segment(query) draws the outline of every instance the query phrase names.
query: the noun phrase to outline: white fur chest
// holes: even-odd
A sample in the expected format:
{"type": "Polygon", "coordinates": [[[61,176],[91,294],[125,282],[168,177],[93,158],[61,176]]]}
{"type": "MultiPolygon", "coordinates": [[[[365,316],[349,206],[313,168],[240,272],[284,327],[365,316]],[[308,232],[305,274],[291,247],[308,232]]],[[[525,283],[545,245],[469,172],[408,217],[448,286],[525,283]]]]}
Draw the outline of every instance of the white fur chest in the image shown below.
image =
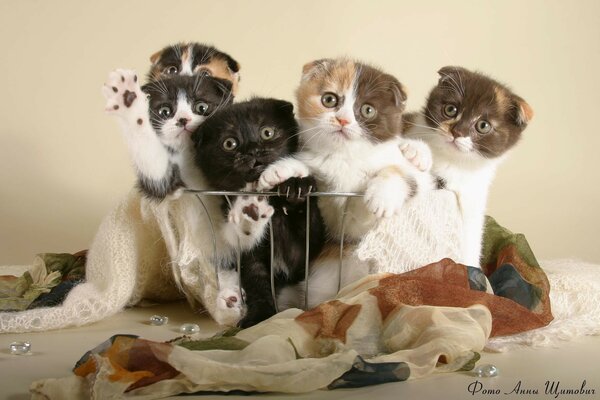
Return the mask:
{"type": "MultiPolygon", "coordinates": [[[[398,140],[393,140],[385,143],[375,144],[364,142],[352,142],[346,143],[334,151],[324,152],[313,149],[297,154],[297,158],[305,163],[317,181],[319,191],[336,192],[353,192],[364,193],[368,183],[379,170],[390,165],[396,165],[404,160],[398,146],[398,140]]],[[[337,237],[341,234],[343,209],[347,209],[347,216],[345,222],[345,230],[349,237],[359,239],[375,222],[375,217],[367,209],[362,197],[350,198],[340,197],[319,197],[319,208],[329,232],[332,236],[337,237]]]]}

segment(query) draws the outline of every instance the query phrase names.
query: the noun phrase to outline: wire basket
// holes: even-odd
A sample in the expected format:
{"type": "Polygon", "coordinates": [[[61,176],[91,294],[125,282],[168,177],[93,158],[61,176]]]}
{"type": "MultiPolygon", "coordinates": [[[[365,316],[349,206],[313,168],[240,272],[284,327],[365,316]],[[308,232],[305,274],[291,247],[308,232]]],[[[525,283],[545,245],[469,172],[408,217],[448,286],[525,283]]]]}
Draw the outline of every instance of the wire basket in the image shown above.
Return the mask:
{"type": "MultiPolygon", "coordinates": [[[[311,198],[326,197],[344,197],[347,199],[355,197],[363,197],[365,194],[352,192],[312,192],[307,194],[305,203],[306,211],[305,259],[304,284],[304,310],[308,309],[308,287],[309,265],[310,237],[310,208],[311,198]]],[[[233,205],[229,196],[242,196],[251,195],[271,197],[281,195],[277,192],[234,191],[195,190],[189,189],[185,192],[195,195],[202,205],[207,215],[210,224],[213,246],[213,253],[216,258],[217,252],[217,239],[213,221],[211,216],[203,202],[201,197],[208,196],[224,196],[230,207],[233,205]]],[[[347,212],[348,200],[346,202],[340,213],[341,224],[339,249],[338,280],[337,291],[341,290],[341,285],[343,265],[343,256],[345,229],[345,221],[347,212]]],[[[274,238],[272,225],[269,221],[270,247],[270,285],[273,302],[276,312],[279,312],[274,281],[274,238]]],[[[241,252],[238,245],[236,256],[236,263],[238,283],[241,291],[241,252]]],[[[217,279],[217,284],[219,284],[218,271],[219,267],[217,262],[213,262],[217,279]]]]}

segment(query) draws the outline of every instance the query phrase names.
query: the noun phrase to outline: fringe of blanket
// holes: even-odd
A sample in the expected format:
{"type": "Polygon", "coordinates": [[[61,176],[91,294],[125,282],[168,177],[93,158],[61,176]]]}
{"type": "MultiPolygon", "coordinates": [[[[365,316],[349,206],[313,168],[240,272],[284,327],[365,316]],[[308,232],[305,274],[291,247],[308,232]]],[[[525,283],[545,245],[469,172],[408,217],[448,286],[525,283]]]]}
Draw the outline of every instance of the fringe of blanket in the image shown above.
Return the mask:
{"type": "Polygon", "coordinates": [[[561,342],[588,335],[600,335],[600,265],[589,263],[574,259],[561,259],[540,261],[550,283],[550,299],[554,319],[548,326],[514,335],[493,338],[488,341],[485,350],[493,352],[502,352],[519,347],[527,346],[540,347],[558,347],[561,342]]]}

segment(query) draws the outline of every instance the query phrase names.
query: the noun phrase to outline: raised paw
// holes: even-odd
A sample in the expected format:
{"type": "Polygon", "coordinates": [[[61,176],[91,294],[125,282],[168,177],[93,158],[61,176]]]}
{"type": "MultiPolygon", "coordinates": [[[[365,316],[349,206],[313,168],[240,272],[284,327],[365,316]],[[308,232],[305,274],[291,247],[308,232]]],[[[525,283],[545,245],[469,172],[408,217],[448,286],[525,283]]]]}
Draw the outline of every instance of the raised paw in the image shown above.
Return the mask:
{"type": "Polygon", "coordinates": [[[308,194],[315,192],[317,188],[315,179],[310,176],[301,178],[293,177],[280,184],[275,188],[281,199],[290,204],[293,205],[304,203],[308,194]]]}
{"type": "Polygon", "coordinates": [[[365,192],[364,200],[368,210],[374,214],[377,218],[387,218],[399,214],[402,207],[410,192],[408,184],[400,177],[376,177],[370,181],[365,192]]]}
{"type": "Polygon", "coordinates": [[[105,108],[106,112],[117,115],[122,116],[127,114],[131,111],[133,107],[137,108],[138,104],[145,101],[145,96],[141,90],[137,74],[133,70],[117,69],[109,74],[108,78],[102,89],[102,93],[106,100],[105,108]]]}
{"type": "Polygon", "coordinates": [[[408,140],[400,145],[400,149],[404,157],[412,164],[421,171],[426,171],[430,170],[433,162],[432,158],[432,154],[430,149],[428,145],[421,141],[417,140],[408,140]]]}
{"type": "Polygon", "coordinates": [[[213,313],[213,317],[219,325],[236,326],[241,319],[246,315],[246,307],[242,297],[245,293],[240,293],[239,288],[235,287],[225,287],[220,290],[217,297],[215,312],[213,313]]]}
{"type": "Polygon", "coordinates": [[[252,248],[261,239],[265,232],[265,228],[274,212],[274,208],[268,203],[266,197],[260,196],[238,196],[228,214],[228,222],[233,226],[233,231],[228,240],[235,246],[238,242],[242,250],[246,250],[252,248]]]}
{"type": "Polygon", "coordinates": [[[273,188],[291,178],[299,178],[306,177],[310,174],[305,164],[297,160],[289,158],[289,159],[282,160],[270,165],[261,175],[258,182],[258,190],[264,190],[273,188]]]}

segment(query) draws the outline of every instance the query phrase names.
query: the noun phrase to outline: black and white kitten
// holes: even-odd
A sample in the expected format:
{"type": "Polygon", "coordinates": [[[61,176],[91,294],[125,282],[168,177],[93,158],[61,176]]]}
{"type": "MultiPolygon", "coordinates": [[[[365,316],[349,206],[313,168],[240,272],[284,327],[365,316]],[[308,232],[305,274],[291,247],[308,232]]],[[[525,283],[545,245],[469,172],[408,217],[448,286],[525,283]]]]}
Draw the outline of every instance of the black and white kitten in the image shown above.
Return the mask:
{"type": "MultiPolygon", "coordinates": [[[[270,218],[274,235],[275,290],[279,291],[282,287],[299,282],[304,278],[306,221],[306,194],[317,189],[313,177],[291,179],[274,188],[282,194],[268,199],[257,196],[237,196],[230,209],[225,202],[228,222],[223,233],[234,246],[239,240],[242,250],[242,284],[247,296],[247,316],[239,323],[243,327],[251,326],[273,315],[275,311],[270,288],[270,239],[264,232],[270,218]]],[[[193,136],[196,152],[196,161],[212,187],[232,191],[254,187],[257,180],[266,167],[297,150],[298,126],[294,116],[292,103],[280,100],[256,98],[246,102],[235,104],[217,113],[197,129],[193,136]]],[[[315,258],[319,253],[324,241],[325,229],[315,200],[310,206],[310,250],[309,259],[315,258]]]]}
{"type": "MultiPolygon", "coordinates": [[[[211,189],[202,172],[194,163],[194,151],[191,140],[191,134],[201,123],[220,108],[229,105],[232,100],[230,81],[200,75],[190,76],[178,76],[152,82],[142,88],[134,71],[126,70],[117,70],[111,73],[103,89],[107,112],[118,117],[138,178],[138,184],[145,197],[155,202],[156,211],[162,215],[157,218],[170,258],[179,266],[174,274],[177,283],[193,307],[199,300],[220,325],[236,325],[245,313],[236,274],[222,266],[229,266],[234,249],[217,237],[217,254],[213,254],[214,249],[207,238],[212,234],[211,223],[206,214],[191,198],[180,198],[183,188],[200,189],[211,189]],[[189,243],[196,255],[201,258],[202,268],[219,267],[218,287],[198,282],[197,266],[190,268],[189,243]],[[171,202],[178,199],[176,207],[181,218],[172,219],[171,202]],[[214,264],[206,264],[205,259],[213,260],[214,264]],[[182,256],[182,264],[177,264],[182,256]]],[[[220,199],[207,197],[202,200],[209,215],[219,214],[220,210],[220,199]]]]}
{"type": "Polygon", "coordinates": [[[179,188],[188,187],[202,187],[202,179],[194,165],[190,138],[193,131],[211,114],[232,102],[231,83],[223,79],[200,76],[177,76],[152,82],[141,88],[134,70],[116,70],[110,74],[108,81],[102,90],[106,99],[106,111],[118,117],[135,166],[141,191],[148,197],[161,200],[179,188]]]}

